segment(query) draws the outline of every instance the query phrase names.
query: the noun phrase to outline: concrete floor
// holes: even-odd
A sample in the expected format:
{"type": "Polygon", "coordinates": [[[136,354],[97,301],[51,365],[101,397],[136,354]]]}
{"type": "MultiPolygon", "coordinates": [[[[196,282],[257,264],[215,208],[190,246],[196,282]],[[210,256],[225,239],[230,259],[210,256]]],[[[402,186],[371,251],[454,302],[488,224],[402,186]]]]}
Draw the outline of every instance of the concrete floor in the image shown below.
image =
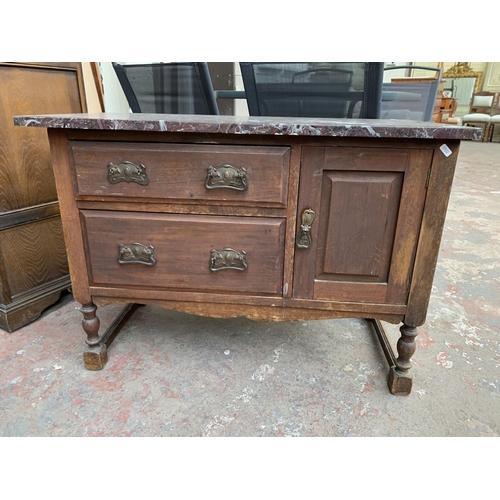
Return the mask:
{"type": "MultiPolygon", "coordinates": [[[[410,397],[391,396],[386,385],[387,364],[373,332],[362,319],[288,323],[257,323],[243,319],[221,320],[196,317],[147,306],[136,311],[109,349],[109,362],[102,372],[85,371],[82,359],[84,338],[78,306],[68,293],[36,322],[10,334],[0,330],[0,436],[463,436],[500,436],[500,144],[468,142],[462,144],[426,324],[421,327],[414,362],[414,389],[410,397]]],[[[103,327],[111,321],[119,305],[99,309],[103,327]]],[[[396,325],[387,325],[392,342],[399,337],[396,325]]]]}

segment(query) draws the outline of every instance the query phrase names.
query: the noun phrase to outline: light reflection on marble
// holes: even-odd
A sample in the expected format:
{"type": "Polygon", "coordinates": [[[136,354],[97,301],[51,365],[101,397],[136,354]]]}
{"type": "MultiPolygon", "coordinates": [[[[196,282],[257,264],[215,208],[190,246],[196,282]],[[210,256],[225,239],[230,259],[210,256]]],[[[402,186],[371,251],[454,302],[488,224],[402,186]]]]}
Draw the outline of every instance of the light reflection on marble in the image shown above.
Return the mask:
{"type": "Polygon", "coordinates": [[[471,140],[480,138],[482,131],[478,128],[424,122],[401,120],[296,118],[272,117],[245,117],[202,115],[170,115],[137,113],[131,114],[91,113],[89,114],[73,114],[18,116],[14,117],[14,124],[18,126],[32,127],[101,130],[170,132],[221,134],[295,135],[302,136],[357,137],[447,139],[471,140]]]}

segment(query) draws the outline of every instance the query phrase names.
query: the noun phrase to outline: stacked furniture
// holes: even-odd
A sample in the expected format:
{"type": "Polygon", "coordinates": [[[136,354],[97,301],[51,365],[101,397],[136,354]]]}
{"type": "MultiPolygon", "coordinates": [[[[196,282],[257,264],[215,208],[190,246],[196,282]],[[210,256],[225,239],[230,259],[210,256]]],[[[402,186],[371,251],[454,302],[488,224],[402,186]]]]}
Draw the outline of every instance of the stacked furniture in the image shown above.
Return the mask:
{"type": "Polygon", "coordinates": [[[70,288],[70,281],[48,140],[46,132],[39,129],[22,129],[14,127],[13,116],[18,114],[41,113],[79,113],[87,110],[80,63],[0,63],[0,306],[0,328],[10,332],[38,318],[44,309],[58,300],[62,290],[70,288]]]}
{"type": "Polygon", "coordinates": [[[435,121],[438,123],[459,124],[460,120],[458,117],[454,117],[457,107],[457,99],[452,97],[444,97],[441,93],[441,95],[438,94],[437,102],[439,105],[439,111],[436,116],[435,121]]]}

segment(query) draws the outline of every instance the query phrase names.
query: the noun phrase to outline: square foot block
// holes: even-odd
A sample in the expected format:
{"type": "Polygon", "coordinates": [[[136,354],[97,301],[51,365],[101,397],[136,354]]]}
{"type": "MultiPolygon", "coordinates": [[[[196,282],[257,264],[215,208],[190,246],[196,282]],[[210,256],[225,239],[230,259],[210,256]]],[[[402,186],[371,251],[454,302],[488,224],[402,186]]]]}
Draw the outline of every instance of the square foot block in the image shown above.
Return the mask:
{"type": "Polygon", "coordinates": [[[413,374],[409,372],[403,374],[397,371],[393,365],[390,369],[388,377],[388,384],[390,392],[394,395],[402,396],[406,396],[410,394],[412,389],[413,379],[413,374]]]}
{"type": "Polygon", "coordinates": [[[94,371],[101,370],[106,364],[108,360],[107,349],[106,345],[103,343],[99,346],[90,346],[86,348],[83,354],[84,364],[86,369],[94,371]]]}

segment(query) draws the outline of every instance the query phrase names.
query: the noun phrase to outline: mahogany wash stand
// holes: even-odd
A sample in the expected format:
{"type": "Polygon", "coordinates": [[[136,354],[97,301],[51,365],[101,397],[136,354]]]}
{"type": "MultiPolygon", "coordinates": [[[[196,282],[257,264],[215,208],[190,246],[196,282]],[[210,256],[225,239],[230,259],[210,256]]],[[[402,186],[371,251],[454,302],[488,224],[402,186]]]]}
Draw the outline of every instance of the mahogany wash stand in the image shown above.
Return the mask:
{"type": "Polygon", "coordinates": [[[87,370],[101,370],[107,362],[107,348],[137,304],[150,304],[198,315],[222,318],[242,316],[261,321],[290,321],[356,317],[371,320],[390,367],[387,383],[392,394],[409,395],[412,387],[411,357],[415,353],[417,329],[425,320],[460,141],[480,138],[480,129],[398,120],[350,120],[143,114],[77,114],[15,117],[16,126],[47,127],[74,296],[82,304],[83,328],[87,335],[84,360],[87,370]],[[97,307],[120,301],[127,304],[112,326],[100,335],[97,307]],[[380,321],[402,324],[396,352],[392,349],[380,321]]]}

